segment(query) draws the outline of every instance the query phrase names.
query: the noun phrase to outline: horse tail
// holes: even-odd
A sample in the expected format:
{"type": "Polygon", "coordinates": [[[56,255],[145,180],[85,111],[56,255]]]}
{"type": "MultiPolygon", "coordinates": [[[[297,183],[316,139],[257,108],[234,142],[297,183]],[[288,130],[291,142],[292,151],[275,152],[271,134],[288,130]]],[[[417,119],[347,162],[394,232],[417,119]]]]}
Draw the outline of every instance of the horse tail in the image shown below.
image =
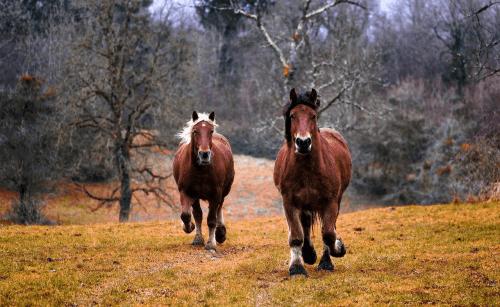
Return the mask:
{"type": "Polygon", "coordinates": [[[316,211],[312,211],[311,213],[312,217],[311,222],[311,233],[314,233],[316,224],[322,225],[321,224],[321,215],[316,211]]]}

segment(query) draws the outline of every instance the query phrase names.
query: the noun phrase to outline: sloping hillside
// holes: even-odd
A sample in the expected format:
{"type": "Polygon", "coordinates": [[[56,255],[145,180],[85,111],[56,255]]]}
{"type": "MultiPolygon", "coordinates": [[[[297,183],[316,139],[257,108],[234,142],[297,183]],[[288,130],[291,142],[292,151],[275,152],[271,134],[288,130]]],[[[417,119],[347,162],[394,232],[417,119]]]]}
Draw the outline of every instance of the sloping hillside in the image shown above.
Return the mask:
{"type": "MultiPolygon", "coordinates": [[[[307,266],[310,277],[289,280],[287,273],[288,252],[286,223],[282,216],[241,221],[228,220],[228,239],[214,254],[190,245],[193,236],[183,233],[179,222],[158,222],[44,227],[0,226],[0,305],[35,305],[143,304],[270,305],[299,303],[303,305],[329,305],[407,303],[411,304],[430,303],[460,305],[500,305],[500,300],[500,202],[473,204],[422,206],[375,209],[340,215],[338,228],[348,248],[348,254],[342,259],[334,259],[336,267],[333,273],[317,272],[314,266],[307,266]]],[[[316,246],[321,247],[318,226],[315,237],[316,246]]]]}

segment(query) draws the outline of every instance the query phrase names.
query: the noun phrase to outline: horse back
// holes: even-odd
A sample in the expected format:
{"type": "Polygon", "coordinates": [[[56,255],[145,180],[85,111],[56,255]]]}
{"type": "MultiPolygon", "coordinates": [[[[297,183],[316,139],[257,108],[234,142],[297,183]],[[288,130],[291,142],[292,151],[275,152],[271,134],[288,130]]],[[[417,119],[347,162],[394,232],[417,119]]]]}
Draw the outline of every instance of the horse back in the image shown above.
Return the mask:
{"type": "Polygon", "coordinates": [[[335,162],[336,167],[340,173],[342,192],[346,189],[351,179],[351,173],[352,165],[351,154],[346,141],[340,133],[334,129],[328,128],[321,128],[320,133],[324,140],[326,140],[331,150],[332,155],[335,162]]]}

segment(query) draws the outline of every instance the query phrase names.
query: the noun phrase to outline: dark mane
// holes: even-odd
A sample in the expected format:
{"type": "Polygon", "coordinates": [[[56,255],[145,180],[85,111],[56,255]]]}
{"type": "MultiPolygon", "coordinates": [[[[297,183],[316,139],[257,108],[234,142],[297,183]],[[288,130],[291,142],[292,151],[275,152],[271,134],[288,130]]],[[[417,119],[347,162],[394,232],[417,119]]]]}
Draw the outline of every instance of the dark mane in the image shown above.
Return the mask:
{"type": "Polygon", "coordinates": [[[313,88],[311,91],[302,92],[297,96],[293,88],[290,93],[290,101],[284,106],[283,110],[283,114],[285,121],[285,139],[290,143],[292,139],[290,129],[291,131],[291,126],[290,111],[298,105],[305,105],[311,108],[316,111],[320,105],[320,101],[316,92],[313,88]]]}

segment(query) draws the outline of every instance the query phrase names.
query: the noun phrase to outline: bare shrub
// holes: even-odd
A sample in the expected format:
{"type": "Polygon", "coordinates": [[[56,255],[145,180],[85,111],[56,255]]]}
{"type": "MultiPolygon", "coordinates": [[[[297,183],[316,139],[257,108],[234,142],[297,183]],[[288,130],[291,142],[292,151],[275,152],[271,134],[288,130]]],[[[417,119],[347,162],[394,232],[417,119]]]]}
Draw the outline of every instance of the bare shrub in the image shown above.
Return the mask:
{"type": "Polygon", "coordinates": [[[31,225],[35,224],[44,225],[49,225],[54,223],[47,219],[42,210],[45,205],[42,201],[33,199],[22,201],[16,201],[12,202],[10,210],[7,213],[5,219],[16,224],[31,225]]]}
{"type": "Polygon", "coordinates": [[[457,170],[456,179],[459,184],[456,184],[456,193],[463,198],[473,195],[482,198],[489,198],[491,193],[500,181],[500,139],[498,136],[492,139],[482,138],[471,144],[465,143],[456,157],[457,170]]]}

